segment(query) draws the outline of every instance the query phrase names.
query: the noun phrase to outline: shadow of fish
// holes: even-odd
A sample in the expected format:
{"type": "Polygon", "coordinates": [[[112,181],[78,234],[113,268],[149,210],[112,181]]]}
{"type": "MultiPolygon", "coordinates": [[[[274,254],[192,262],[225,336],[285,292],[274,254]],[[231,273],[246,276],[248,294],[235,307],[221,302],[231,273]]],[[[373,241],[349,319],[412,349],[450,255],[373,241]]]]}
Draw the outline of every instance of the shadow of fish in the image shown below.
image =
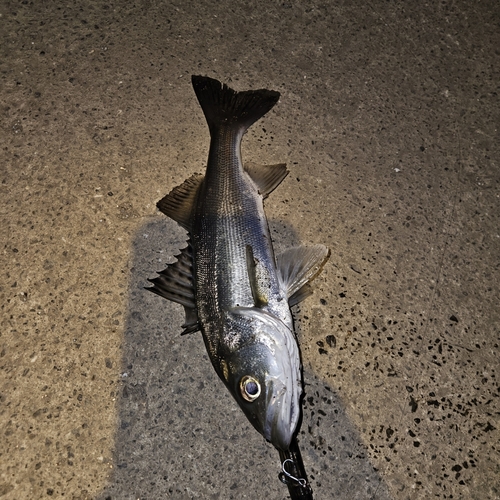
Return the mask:
{"type": "Polygon", "coordinates": [[[149,290],[184,306],[186,315],[183,334],[201,330],[208,353],[214,368],[254,427],[280,451],[288,452],[300,415],[300,397],[302,390],[299,351],[294,333],[290,307],[305,298],[310,292],[308,283],[319,271],[330,253],[325,246],[295,247],[275,256],[262,202],[288,174],[285,164],[245,167],[242,162],[240,148],[242,138],[247,129],[273,107],[279,99],[279,93],[267,90],[237,92],[209,77],[192,76],[192,84],[209,126],[211,138],[206,175],[193,175],[158,202],[158,208],[189,232],[188,245],[173,263],[152,280],[153,286],[149,290]]]}

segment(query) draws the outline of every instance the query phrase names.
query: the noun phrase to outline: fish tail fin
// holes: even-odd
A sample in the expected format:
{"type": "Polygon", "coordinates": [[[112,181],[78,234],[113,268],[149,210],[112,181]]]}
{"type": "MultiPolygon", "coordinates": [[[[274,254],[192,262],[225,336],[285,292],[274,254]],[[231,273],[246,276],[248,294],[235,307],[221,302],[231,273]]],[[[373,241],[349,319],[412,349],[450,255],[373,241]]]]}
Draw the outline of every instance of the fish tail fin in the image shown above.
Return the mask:
{"type": "Polygon", "coordinates": [[[192,75],[192,81],[193,87],[204,113],[211,132],[218,130],[222,125],[239,126],[244,133],[250,126],[263,116],[276,104],[280,96],[279,92],[263,89],[237,92],[216,80],[208,77],[192,75]]]}

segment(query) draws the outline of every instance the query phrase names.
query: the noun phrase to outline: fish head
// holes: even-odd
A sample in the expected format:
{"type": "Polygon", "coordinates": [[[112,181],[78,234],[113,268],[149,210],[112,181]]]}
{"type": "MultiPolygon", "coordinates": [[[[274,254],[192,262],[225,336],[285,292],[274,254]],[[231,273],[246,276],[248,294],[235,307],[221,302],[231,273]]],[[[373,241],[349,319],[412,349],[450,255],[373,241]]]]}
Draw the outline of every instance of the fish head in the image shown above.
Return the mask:
{"type": "Polygon", "coordinates": [[[226,345],[223,354],[220,358],[222,377],[233,396],[255,429],[259,432],[278,449],[287,450],[297,426],[300,415],[300,396],[302,391],[300,367],[300,358],[293,332],[277,317],[259,308],[234,308],[229,315],[228,323],[233,341],[226,345]]]}

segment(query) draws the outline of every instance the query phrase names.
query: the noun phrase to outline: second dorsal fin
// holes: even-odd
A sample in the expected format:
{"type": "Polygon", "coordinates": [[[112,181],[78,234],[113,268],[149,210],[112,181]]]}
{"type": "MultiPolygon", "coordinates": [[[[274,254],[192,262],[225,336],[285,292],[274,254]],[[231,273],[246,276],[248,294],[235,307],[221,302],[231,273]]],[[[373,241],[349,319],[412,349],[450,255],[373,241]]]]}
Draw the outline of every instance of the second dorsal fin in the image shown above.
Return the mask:
{"type": "Polygon", "coordinates": [[[160,211],[177,222],[188,231],[190,231],[191,219],[198,191],[204,178],[203,174],[194,174],[183,182],[182,184],[176,187],[156,204],[160,211]]]}

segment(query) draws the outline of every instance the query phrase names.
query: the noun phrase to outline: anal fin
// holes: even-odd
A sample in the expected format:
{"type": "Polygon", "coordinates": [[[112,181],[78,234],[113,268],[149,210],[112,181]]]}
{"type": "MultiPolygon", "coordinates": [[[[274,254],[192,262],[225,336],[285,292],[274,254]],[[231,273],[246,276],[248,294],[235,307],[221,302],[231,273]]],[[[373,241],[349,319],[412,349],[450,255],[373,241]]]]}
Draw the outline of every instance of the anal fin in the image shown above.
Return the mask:
{"type": "Polygon", "coordinates": [[[147,279],[154,285],[146,289],[162,297],[182,305],[185,310],[185,323],[182,325],[184,329],[182,335],[200,330],[195,301],[195,293],[193,279],[192,247],[189,239],[187,248],[182,249],[180,254],[177,256],[177,261],[167,266],[167,268],[159,272],[159,276],[153,279],[147,279]]]}
{"type": "Polygon", "coordinates": [[[267,165],[247,164],[243,167],[255,184],[263,198],[265,198],[282,182],[289,172],[286,167],[286,164],[267,165]]]}

